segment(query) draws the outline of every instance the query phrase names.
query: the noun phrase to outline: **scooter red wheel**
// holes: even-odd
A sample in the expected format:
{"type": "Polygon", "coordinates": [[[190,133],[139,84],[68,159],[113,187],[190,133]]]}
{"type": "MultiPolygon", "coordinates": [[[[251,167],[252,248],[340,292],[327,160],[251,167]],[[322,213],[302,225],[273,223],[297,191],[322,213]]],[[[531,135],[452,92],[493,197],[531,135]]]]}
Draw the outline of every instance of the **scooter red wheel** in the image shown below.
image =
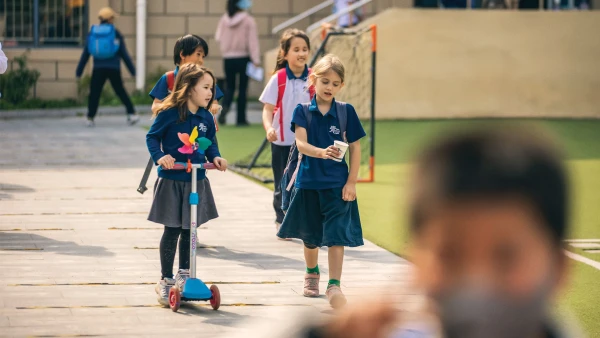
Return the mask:
{"type": "Polygon", "coordinates": [[[173,312],[177,312],[180,307],[181,301],[181,295],[180,291],[177,287],[173,287],[170,289],[169,296],[169,305],[171,309],[173,312]]]}
{"type": "Polygon", "coordinates": [[[218,310],[219,306],[220,308],[221,301],[220,292],[217,286],[215,285],[211,285],[210,289],[212,294],[212,296],[210,300],[210,303],[213,309],[214,310],[218,310]]]}

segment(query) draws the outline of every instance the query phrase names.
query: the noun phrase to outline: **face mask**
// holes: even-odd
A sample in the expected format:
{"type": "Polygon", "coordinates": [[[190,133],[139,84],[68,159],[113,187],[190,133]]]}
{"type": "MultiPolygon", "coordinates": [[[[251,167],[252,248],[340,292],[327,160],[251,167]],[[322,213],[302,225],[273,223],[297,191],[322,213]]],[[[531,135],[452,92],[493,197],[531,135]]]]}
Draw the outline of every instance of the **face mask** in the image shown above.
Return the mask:
{"type": "Polygon", "coordinates": [[[493,292],[491,290],[479,287],[465,287],[448,292],[435,298],[438,307],[442,331],[447,338],[510,338],[519,337],[526,338],[535,336],[542,327],[543,322],[546,317],[546,305],[552,290],[552,279],[546,278],[542,284],[524,298],[517,299],[493,292]]]}
{"type": "Polygon", "coordinates": [[[251,8],[252,6],[252,0],[241,0],[237,2],[237,7],[242,10],[247,10],[251,8]]]}

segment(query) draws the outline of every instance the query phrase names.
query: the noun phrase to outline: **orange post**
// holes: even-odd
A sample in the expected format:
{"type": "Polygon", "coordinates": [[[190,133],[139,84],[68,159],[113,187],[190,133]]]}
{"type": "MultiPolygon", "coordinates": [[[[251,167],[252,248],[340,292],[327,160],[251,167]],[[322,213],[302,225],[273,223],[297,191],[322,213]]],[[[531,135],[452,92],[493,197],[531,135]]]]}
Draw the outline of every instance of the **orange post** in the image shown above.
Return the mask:
{"type": "Polygon", "coordinates": [[[376,52],[377,48],[377,26],[375,25],[371,25],[372,43],[372,52],[376,52]]]}
{"type": "MultiPolygon", "coordinates": [[[[374,156],[370,156],[369,162],[369,166],[370,182],[374,182],[374,156]]],[[[374,123],[374,122],[375,121],[371,122],[374,123]]]]}

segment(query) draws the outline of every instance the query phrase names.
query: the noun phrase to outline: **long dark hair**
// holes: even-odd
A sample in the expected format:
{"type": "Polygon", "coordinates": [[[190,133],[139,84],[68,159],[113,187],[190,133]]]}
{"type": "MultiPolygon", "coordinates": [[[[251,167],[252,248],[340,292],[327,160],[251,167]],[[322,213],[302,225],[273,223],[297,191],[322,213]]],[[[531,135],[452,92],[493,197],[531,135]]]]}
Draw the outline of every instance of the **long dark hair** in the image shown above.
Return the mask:
{"type": "Polygon", "coordinates": [[[174,90],[162,101],[153,117],[155,117],[161,112],[172,108],[177,107],[179,112],[179,122],[183,122],[187,120],[188,111],[187,102],[189,98],[191,90],[196,86],[198,82],[203,76],[208,75],[213,78],[212,97],[209,106],[214,101],[215,95],[215,78],[213,73],[208,69],[192,63],[184,65],[180,68],[174,83],[174,90]]]}
{"type": "Polygon", "coordinates": [[[287,65],[287,60],[284,59],[291,47],[291,43],[294,38],[301,38],[305,41],[310,51],[310,40],[308,36],[304,31],[297,29],[289,29],[284,32],[280,40],[280,48],[277,57],[276,67],[275,68],[274,73],[281,69],[285,68],[287,65]]]}
{"type": "Polygon", "coordinates": [[[229,0],[227,1],[226,10],[229,17],[233,17],[236,13],[240,11],[240,9],[237,5],[237,4],[239,0],[229,0]]]}

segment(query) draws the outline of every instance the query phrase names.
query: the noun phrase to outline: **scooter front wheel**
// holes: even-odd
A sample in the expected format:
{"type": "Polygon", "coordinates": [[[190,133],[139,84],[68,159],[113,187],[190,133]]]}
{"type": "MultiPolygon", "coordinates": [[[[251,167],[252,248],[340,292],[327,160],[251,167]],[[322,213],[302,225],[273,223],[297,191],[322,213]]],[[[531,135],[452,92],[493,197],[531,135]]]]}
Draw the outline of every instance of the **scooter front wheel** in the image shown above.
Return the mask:
{"type": "Polygon", "coordinates": [[[171,288],[169,292],[169,305],[171,309],[173,312],[177,312],[180,307],[181,301],[181,295],[180,290],[176,287],[171,287],[171,288]]]}
{"type": "Polygon", "coordinates": [[[210,289],[212,294],[212,296],[210,300],[211,308],[212,306],[213,310],[218,310],[219,306],[220,308],[221,301],[220,292],[217,286],[215,285],[211,285],[210,289]]]}

